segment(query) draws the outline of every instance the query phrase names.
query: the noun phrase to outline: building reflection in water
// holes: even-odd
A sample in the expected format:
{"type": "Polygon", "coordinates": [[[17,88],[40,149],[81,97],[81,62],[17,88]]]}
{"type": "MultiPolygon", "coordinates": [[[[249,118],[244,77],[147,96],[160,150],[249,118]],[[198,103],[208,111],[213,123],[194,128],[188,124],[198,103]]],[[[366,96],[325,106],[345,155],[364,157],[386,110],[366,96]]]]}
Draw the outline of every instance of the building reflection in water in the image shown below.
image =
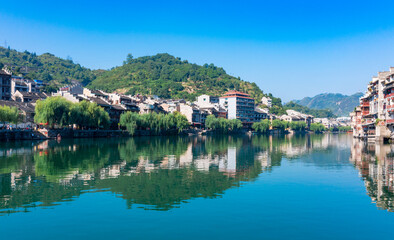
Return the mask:
{"type": "Polygon", "coordinates": [[[369,143],[354,139],[352,144],[350,161],[355,165],[364,181],[367,193],[379,208],[390,211],[394,211],[394,206],[393,202],[394,198],[394,145],[374,143],[369,143]]]}
{"type": "MultiPolygon", "coordinates": [[[[152,210],[167,210],[178,207],[192,198],[213,198],[220,197],[228,190],[254,180],[263,172],[271,171],[280,166],[283,158],[299,161],[317,161],[310,163],[325,167],[328,161],[341,161],[345,159],[337,149],[352,150],[352,159],[361,158],[354,161],[356,165],[362,164],[362,174],[368,177],[369,190],[378,185],[381,192],[393,189],[381,186],[392,186],[392,163],[390,167],[390,185],[388,181],[388,163],[375,162],[381,169],[368,166],[367,171],[362,160],[364,146],[359,146],[355,143],[351,146],[351,135],[308,135],[280,137],[254,136],[233,137],[229,136],[213,137],[202,136],[196,137],[161,137],[118,139],[89,139],[64,140],[60,143],[55,141],[12,143],[0,144],[0,213],[6,214],[14,212],[27,211],[33,207],[43,207],[55,205],[65,201],[73,201],[82,194],[93,194],[97,192],[112,192],[126,201],[127,208],[139,207],[152,210]],[[329,157],[324,163],[312,158],[302,158],[315,151],[332,154],[338,152],[338,157],[329,157]],[[372,181],[381,173],[384,182],[372,181]]],[[[381,199],[383,195],[375,193],[375,198],[381,199]]],[[[347,156],[345,160],[348,164],[347,156]]]]}

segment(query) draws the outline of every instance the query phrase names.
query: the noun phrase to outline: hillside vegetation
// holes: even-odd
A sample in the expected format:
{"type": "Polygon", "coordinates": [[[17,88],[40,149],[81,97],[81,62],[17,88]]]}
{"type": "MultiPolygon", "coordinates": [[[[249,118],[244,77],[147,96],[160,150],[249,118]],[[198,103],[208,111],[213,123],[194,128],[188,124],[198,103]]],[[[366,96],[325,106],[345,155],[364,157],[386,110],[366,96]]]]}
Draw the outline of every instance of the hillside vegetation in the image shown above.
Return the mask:
{"type": "MultiPolygon", "coordinates": [[[[92,70],[75,63],[70,59],[66,60],[47,53],[40,55],[26,51],[22,52],[8,48],[0,47],[0,68],[5,66],[11,69],[14,75],[22,75],[27,78],[32,79],[38,79],[55,86],[59,86],[71,83],[72,80],[80,82],[91,89],[98,89],[110,92],[114,92],[130,94],[147,94],[156,95],[163,98],[194,100],[196,96],[203,94],[207,94],[219,96],[229,90],[238,90],[250,94],[258,104],[263,96],[269,96],[272,100],[273,105],[271,112],[277,114],[284,114],[288,106],[284,108],[280,98],[275,97],[270,94],[266,94],[254,83],[248,82],[227,74],[225,70],[212,64],[199,65],[190,63],[186,60],[182,60],[166,53],[159,54],[152,56],[145,56],[134,59],[131,54],[128,55],[122,66],[116,67],[109,70],[92,70]]],[[[297,105],[295,110],[314,115],[321,116],[332,116],[327,111],[311,111],[310,109],[297,105]]]]}
{"type": "Polygon", "coordinates": [[[294,100],[295,103],[314,109],[330,109],[335,115],[340,116],[348,116],[350,112],[354,110],[355,107],[359,105],[359,99],[362,95],[362,93],[356,93],[350,96],[341,94],[328,93],[324,93],[311,97],[306,97],[300,100],[294,100]]]}
{"type": "MultiPolygon", "coordinates": [[[[134,60],[130,53],[122,66],[113,68],[110,70],[92,70],[75,63],[70,59],[66,60],[47,53],[40,55],[26,51],[22,52],[8,48],[0,47],[0,69],[4,66],[8,67],[15,75],[22,75],[27,78],[32,79],[38,79],[50,84],[56,86],[67,84],[74,80],[78,81],[92,89],[100,89],[110,92],[114,91],[131,94],[148,94],[157,95],[164,98],[182,98],[190,100],[194,100],[197,95],[204,94],[220,95],[229,90],[238,90],[246,92],[259,101],[264,94],[262,90],[254,83],[247,82],[227,74],[224,69],[211,64],[199,65],[190,63],[186,60],[182,60],[166,53],[152,56],[139,57],[134,60]]],[[[280,99],[275,98],[276,102],[281,103],[280,99]]]]}
{"type": "Polygon", "coordinates": [[[312,115],[317,118],[333,118],[337,116],[329,109],[312,109],[301,105],[291,101],[291,102],[285,104],[283,107],[284,110],[291,109],[305,114],[312,115]]]}
{"type": "Polygon", "coordinates": [[[141,57],[134,59],[130,54],[122,66],[113,69],[102,74],[89,84],[88,87],[96,89],[102,89],[109,92],[116,91],[131,94],[150,94],[157,95],[164,98],[170,98],[194,100],[196,96],[203,94],[220,95],[229,90],[238,90],[246,92],[259,101],[264,94],[260,88],[254,83],[243,81],[227,74],[223,68],[210,64],[199,65],[189,63],[186,59],[185,61],[165,53],[152,56],[141,57]]]}
{"type": "Polygon", "coordinates": [[[84,84],[88,84],[96,78],[96,72],[77,64],[73,63],[73,61],[59,58],[50,53],[46,53],[39,55],[27,51],[21,52],[8,48],[0,47],[0,70],[3,66],[7,66],[12,71],[14,75],[24,75],[26,78],[43,80],[44,82],[59,85],[68,83],[72,80],[76,80],[84,84]]]}

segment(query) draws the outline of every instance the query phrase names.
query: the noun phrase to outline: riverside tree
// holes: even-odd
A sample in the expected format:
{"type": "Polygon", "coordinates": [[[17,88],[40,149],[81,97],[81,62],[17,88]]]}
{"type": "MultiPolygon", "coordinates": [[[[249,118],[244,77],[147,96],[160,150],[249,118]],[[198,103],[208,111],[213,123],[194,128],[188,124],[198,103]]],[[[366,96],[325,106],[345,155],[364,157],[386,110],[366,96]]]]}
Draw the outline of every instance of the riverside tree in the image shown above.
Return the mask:
{"type": "Polygon", "coordinates": [[[325,126],[323,124],[319,123],[311,123],[310,128],[310,130],[316,133],[320,133],[324,131],[325,130],[325,126]]]}
{"type": "Polygon", "coordinates": [[[53,128],[55,125],[60,126],[64,126],[74,124],[78,125],[82,128],[86,127],[91,128],[106,128],[109,126],[110,120],[108,113],[101,107],[94,103],[84,101],[77,103],[73,103],[61,97],[50,97],[44,100],[38,100],[36,104],[35,111],[35,117],[34,119],[36,123],[47,124],[53,128]]]}
{"type": "Polygon", "coordinates": [[[70,112],[70,123],[75,124],[82,128],[86,127],[91,128],[107,128],[110,123],[110,119],[108,113],[104,111],[104,109],[99,106],[95,103],[90,102],[86,101],[84,101],[77,103],[71,105],[70,112]]]}
{"type": "Polygon", "coordinates": [[[11,107],[4,105],[5,106],[0,106],[0,122],[4,124],[6,122],[17,124],[19,123],[21,118],[20,111],[15,107],[11,107]]]}
{"type": "Polygon", "coordinates": [[[282,130],[282,131],[289,127],[289,122],[280,120],[279,119],[275,119],[274,121],[273,119],[271,126],[273,129],[282,130]]]}
{"type": "Polygon", "coordinates": [[[62,97],[50,97],[43,100],[37,100],[35,110],[35,115],[34,119],[36,123],[47,124],[54,127],[54,125],[63,126],[69,124],[69,114],[72,103],[64,98],[62,97]]]}
{"type": "Polygon", "coordinates": [[[351,127],[349,126],[339,126],[338,129],[339,132],[347,132],[351,130],[351,127]]]}
{"type": "Polygon", "coordinates": [[[260,133],[267,133],[269,131],[270,125],[270,120],[266,119],[265,119],[258,122],[253,123],[252,128],[256,131],[260,133]]]}
{"type": "Polygon", "coordinates": [[[177,112],[168,114],[158,114],[154,113],[144,114],[140,114],[132,112],[125,112],[120,117],[120,124],[122,127],[126,127],[127,131],[132,135],[134,135],[136,130],[139,129],[148,130],[156,134],[161,132],[165,132],[171,130],[178,130],[179,133],[190,125],[185,116],[177,112]]]}
{"type": "Polygon", "coordinates": [[[231,120],[223,118],[217,118],[213,115],[209,115],[206,119],[205,122],[205,126],[210,129],[216,131],[224,133],[231,132],[233,132],[241,130],[243,126],[241,121],[238,119],[231,119],[231,120]]]}
{"type": "Polygon", "coordinates": [[[289,123],[289,126],[292,130],[297,131],[305,131],[305,130],[307,126],[305,122],[301,121],[293,121],[289,123]]]}

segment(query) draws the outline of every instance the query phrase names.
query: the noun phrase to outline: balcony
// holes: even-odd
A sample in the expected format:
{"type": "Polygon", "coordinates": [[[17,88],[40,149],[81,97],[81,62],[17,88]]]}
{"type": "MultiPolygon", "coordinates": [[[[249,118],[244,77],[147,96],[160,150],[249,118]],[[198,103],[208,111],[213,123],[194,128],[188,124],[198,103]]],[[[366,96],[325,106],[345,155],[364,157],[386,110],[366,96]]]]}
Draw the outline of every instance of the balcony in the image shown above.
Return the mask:
{"type": "Polygon", "coordinates": [[[367,125],[374,124],[376,120],[373,118],[368,118],[363,121],[363,125],[367,125]]]}
{"type": "Polygon", "coordinates": [[[375,130],[369,130],[368,129],[367,134],[371,136],[375,135],[376,131],[375,133],[375,130]]]}
{"type": "Polygon", "coordinates": [[[394,110],[394,105],[386,105],[386,111],[391,112],[393,112],[394,110]]]}
{"type": "Polygon", "coordinates": [[[370,103],[368,102],[362,102],[361,105],[363,107],[369,107],[370,105],[370,103]]]}
{"type": "Polygon", "coordinates": [[[387,94],[383,97],[385,98],[388,98],[394,96],[394,93],[389,93],[391,94],[387,94]]]}

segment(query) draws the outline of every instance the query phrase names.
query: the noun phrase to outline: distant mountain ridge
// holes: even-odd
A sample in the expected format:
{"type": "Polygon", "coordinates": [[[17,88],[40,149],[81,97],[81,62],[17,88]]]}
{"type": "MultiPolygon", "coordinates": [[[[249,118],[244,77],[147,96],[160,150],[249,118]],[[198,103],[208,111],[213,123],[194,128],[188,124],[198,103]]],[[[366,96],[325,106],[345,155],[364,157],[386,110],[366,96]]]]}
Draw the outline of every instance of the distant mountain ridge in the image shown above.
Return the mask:
{"type": "Polygon", "coordinates": [[[352,95],[345,95],[338,93],[325,93],[319,94],[313,97],[306,97],[300,100],[293,100],[293,102],[312,109],[330,109],[335,115],[340,116],[348,116],[350,112],[354,110],[355,107],[359,105],[359,99],[363,94],[359,92],[352,95]]]}

